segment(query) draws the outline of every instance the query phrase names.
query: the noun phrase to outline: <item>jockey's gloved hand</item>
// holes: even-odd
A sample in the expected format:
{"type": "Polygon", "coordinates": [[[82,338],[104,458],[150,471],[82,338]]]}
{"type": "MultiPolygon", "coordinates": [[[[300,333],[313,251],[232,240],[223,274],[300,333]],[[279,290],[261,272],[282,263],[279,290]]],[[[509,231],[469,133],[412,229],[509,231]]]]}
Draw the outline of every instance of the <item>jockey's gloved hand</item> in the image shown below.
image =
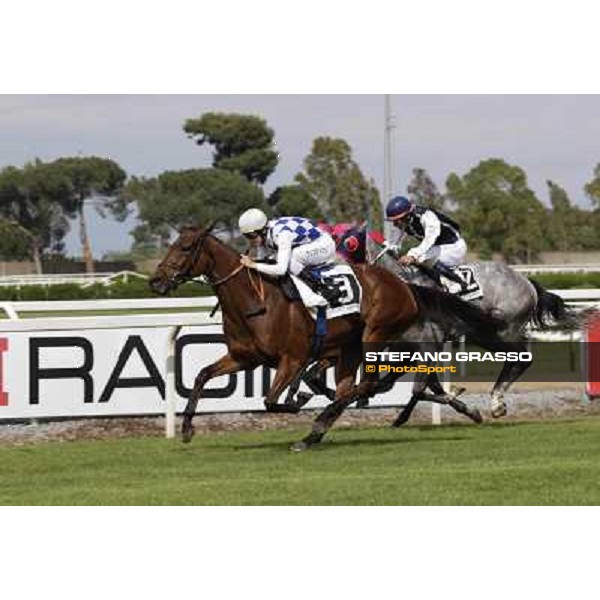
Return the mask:
{"type": "Polygon", "coordinates": [[[383,247],[385,251],[393,255],[397,255],[400,251],[400,246],[399,244],[395,244],[387,240],[384,240],[383,247]]]}

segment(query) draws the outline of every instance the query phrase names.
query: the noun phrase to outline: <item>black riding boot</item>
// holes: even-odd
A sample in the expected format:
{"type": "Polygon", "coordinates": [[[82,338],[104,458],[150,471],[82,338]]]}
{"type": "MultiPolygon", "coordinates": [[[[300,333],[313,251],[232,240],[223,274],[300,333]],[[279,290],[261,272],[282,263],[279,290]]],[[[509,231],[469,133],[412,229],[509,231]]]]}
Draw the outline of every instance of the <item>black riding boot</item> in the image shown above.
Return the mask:
{"type": "Polygon", "coordinates": [[[467,283],[447,265],[439,261],[438,261],[432,266],[433,270],[450,280],[457,283],[461,285],[461,290],[464,291],[467,287],[467,283]]]}
{"type": "Polygon", "coordinates": [[[336,288],[325,285],[318,279],[314,276],[309,267],[305,267],[298,275],[298,277],[316,293],[322,296],[330,305],[340,297],[340,291],[336,288]]]}

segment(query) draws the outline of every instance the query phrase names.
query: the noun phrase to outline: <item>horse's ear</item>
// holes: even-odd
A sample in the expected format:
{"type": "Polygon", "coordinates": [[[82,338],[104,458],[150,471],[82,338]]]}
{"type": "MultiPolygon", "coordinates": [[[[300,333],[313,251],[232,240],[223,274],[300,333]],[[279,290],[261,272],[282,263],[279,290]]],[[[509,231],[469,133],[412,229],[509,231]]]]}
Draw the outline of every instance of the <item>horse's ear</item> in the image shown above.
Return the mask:
{"type": "Polygon", "coordinates": [[[209,224],[204,231],[205,236],[206,235],[210,234],[215,227],[217,223],[217,220],[212,220],[209,224]]]}

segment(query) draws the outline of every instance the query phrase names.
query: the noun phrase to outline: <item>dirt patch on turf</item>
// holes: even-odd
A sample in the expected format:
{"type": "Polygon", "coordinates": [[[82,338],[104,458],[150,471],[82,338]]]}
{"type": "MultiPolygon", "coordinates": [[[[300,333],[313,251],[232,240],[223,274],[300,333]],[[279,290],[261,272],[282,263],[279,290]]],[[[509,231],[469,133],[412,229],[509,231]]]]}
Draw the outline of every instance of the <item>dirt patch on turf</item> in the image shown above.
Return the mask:
{"type": "MultiPolygon", "coordinates": [[[[160,417],[140,418],[112,418],[68,420],[27,424],[0,425],[0,444],[18,445],[52,441],[115,439],[129,437],[156,437],[164,435],[164,419],[160,417]]],[[[577,418],[587,415],[600,415],[600,401],[587,402],[582,400],[581,391],[576,389],[558,390],[532,390],[514,393],[506,398],[510,414],[503,421],[526,421],[577,418]]],[[[198,415],[194,422],[197,434],[226,431],[256,431],[276,429],[309,428],[318,412],[311,410],[306,410],[297,415],[268,414],[263,412],[198,415]]],[[[399,413],[399,408],[373,408],[369,409],[348,409],[336,423],[336,427],[348,428],[389,426],[399,413]]],[[[485,421],[490,421],[488,406],[489,398],[487,394],[470,393],[462,398],[471,407],[476,406],[481,410],[485,421]]],[[[417,408],[410,423],[414,425],[431,425],[431,404],[422,402],[417,408]]],[[[442,410],[442,423],[469,422],[465,417],[444,406],[442,410]]]]}

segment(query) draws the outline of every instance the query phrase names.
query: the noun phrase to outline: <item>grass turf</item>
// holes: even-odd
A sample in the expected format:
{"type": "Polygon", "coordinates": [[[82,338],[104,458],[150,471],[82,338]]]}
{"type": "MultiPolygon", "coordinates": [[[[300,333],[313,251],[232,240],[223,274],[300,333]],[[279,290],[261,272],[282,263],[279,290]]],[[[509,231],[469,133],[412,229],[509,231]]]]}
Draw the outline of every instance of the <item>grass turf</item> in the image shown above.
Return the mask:
{"type": "Polygon", "coordinates": [[[0,504],[97,504],[101,505],[156,504],[276,504],[467,505],[474,504],[559,505],[600,504],[600,417],[589,417],[578,420],[540,423],[498,424],[478,426],[411,427],[402,431],[387,429],[335,430],[327,442],[309,452],[297,454],[287,451],[288,444],[303,435],[305,430],[210,434],[196,437],[190,445],[159,438],[136,438],[104,441],[52,442],[16,447],[0,447],[0,504]]]}

